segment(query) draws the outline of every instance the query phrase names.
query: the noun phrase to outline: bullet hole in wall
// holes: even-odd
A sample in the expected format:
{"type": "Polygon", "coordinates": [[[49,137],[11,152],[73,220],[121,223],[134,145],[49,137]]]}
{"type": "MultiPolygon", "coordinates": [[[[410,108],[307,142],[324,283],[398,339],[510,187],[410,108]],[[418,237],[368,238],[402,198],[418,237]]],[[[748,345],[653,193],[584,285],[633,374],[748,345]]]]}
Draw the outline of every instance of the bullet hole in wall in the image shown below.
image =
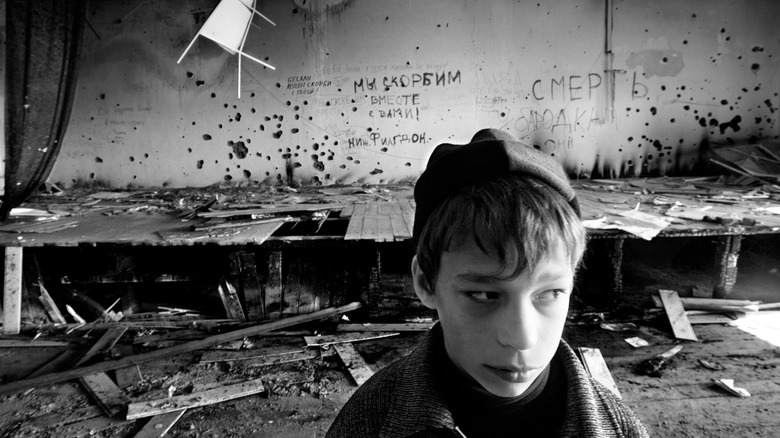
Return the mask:
{"type": "Polygon", "coordinates": [[[201,80],[197,80],[195,85],[199,87],[204,85],[205,83],[205,81],[201,80]]]}
{"type": "Polygon", "coordinates": [[[274,133],[273,134],[273,138],[278,139],[282,136],[283,132],[280,130],[274,133]]]}
{"type": "Polygon", "coordinates": [[[130,156],[129,159],[130,162],[134,162],[135,160],[136,159],[132,156],[130,156]]]}
{"type": "Polygon", "coordinates": [[[98,163],[103,163],[103,162],[102,158],[98,157],[95,157],[95,162],[98,163]]]}
{"type": "Polygon", "coordinates": [[[249,178],[251,177],[251,172],[248,170],[244,169],[243,171],[244,177],[248,179],[249,178]]]}
{"type": "Polygon", "coordinates": [[[105,100],[106,95],[103,93],[100,94],[100,99],[103,100],[105,100]]]}
{"type": "Polygon", "coordinates": [[[212,136],[208,134],[204,134],[203,136],[203,140],[205,141],[209,141],[212,140],[212,136]]]}
{"type": "Polygon", "coordinates": [[[227,173],[224,177],[225,182],[226,181],[228,181],[232,180],[232,176],[228,174],[227,173]]]}
{"type": "Polygon", "coordinates": [[[196,164],[196,168],[198,169],[202,169],[204,164],[204,160],[198,160],[196,164]]]}

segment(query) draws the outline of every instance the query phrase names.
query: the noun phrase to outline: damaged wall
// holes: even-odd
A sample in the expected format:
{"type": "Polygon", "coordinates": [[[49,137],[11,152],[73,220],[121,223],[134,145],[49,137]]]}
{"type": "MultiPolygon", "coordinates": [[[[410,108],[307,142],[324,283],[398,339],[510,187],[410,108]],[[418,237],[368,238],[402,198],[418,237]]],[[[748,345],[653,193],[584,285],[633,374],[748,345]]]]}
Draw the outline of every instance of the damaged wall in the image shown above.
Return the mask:
{"type": "Polygon", "coordinates": [[[557,157],[575,175],[626,176],[699,172],[703,146],[778,139],[780,29],[776,24],[780,3],[771,0],[737,3],[723,0],[703,2],[616,0],[609,9],[603,0],[546,0],[535,2],[331,0],[258,1],[258,10],[278,24],[273,28],[257,16],[244,51],[277,67],[274,71],[244,58],[241,74],[242,98],[237,97],[237,58],[201,36],[180,64],[175,63],[218,1],[196,0],[187,1],[90,1],[77,95],[64,144],[50,180],[68,186],[79,183],[99,183],[113,187],[171,187],[288,182],[307,184],[394,183],[417,178],[432,148],[440,142],[466,142],[477,129],[489,126],[501,128],[557,157]],[[610,39],[613,56],[607,56],[607,9],[615,20],[610,39]]]}

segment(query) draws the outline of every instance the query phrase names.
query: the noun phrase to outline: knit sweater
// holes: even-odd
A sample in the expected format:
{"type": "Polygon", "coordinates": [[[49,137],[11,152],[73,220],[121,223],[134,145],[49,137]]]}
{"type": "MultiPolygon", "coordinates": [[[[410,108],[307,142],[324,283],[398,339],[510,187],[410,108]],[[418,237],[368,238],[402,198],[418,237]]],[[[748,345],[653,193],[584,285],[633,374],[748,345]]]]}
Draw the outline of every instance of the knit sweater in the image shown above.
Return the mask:
{"type": "MultiPolygon", "coordinates": [[[[374,437],[391,438],[414,437],[461,437],[445,400],[441,386],[440,371],[434,368],[436,349],[444,343],[441,329],[438,324],[426,336],[423,341],[412,353],[380,370],[360,388],[356,392],[344,406],[327,433],[326,438],[363,438],[374,437]]],[[[565,371],[567,382],[566,416],[559,432],[558,437],[614,437],[639,438],[648,437],[646,430],[632,410],[606,388],[591,378],[569,346],[562,339],[553,360],[559,360],[565,371]]]]}

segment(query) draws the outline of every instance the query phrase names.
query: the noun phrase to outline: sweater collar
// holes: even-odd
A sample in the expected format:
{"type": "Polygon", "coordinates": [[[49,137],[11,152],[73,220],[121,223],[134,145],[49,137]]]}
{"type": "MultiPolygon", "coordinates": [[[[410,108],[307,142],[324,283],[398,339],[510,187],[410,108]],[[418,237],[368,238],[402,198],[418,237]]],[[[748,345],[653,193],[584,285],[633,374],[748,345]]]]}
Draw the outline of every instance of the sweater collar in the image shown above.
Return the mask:
{"type": "Polygon", "coordinates": [[[422,342],[404,361],[399,373],[399,386],[390,405],[389,412],[379,436],[383,438],[395,438],[406,437],[425,430],[436,429],[449,429],[454,431],[455,427],[453,417],[446,404],[444,395],[441,390],[440,377],[434,370],[436,348],[443,343],[443,335],[440,324],[436,324],[427,334],[422,342]]]}

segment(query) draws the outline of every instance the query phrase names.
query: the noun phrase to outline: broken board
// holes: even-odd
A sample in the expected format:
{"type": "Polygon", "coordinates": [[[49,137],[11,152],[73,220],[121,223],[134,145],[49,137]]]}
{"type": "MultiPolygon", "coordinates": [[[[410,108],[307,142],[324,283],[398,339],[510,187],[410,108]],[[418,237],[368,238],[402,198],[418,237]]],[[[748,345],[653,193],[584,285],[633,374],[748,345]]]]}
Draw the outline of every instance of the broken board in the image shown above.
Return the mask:
{"type": "Polygon", "coordinates": [[[698,341],[695,333],[687,317],[682,303],[676,291],[666,290],[658,290],[665,310],[674,334],[677,339],[698,341]]]}
{"type": "Polygon", "coordinates": [[[233,385],[230,385],[200,392],[166,398],[155,400],[132,403],[128,405],[127,418],[129,420],[148,417],[176,411],[189,408],[199,407],[218,403],[263,392],[265,389],[260,379],[255,379],[233,385]]]}
{"type": "Polygon", "coordinates": [[[84,387],[92,396],[97,403],[109,417],[113,417],[123,411],[124,407],[130,403],[130,398],[110,379],[106,373],[99,373],[82,377],[80,381],[84,387]]]}
{"type": "Polygon", "coordinates": [[[368,366],[360,354],[356,351],[351,343],[340,343],[332,345],[353,378],[358,387],[367,381],[374,373],[368,366]]]}
{"type": "Polygon", "coordinates": [[[186,409],[179,410],[155,416],[149,420],[146,424],[133,438],[159,438],[164,436],[182,416],[185,413],[186,409]]]}

